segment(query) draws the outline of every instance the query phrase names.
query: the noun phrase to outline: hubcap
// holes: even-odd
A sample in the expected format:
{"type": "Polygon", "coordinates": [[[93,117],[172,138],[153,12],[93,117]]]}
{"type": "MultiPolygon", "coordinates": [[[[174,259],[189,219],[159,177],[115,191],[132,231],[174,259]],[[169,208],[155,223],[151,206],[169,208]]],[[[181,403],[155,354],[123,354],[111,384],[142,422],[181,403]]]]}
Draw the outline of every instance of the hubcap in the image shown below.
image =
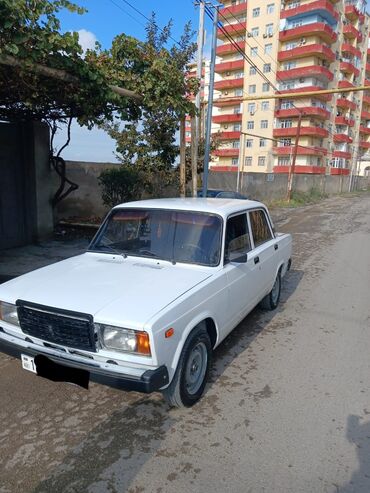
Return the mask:
{"type": "Polygon", "coordinates": [[[186,366],[185,377],[185,383],[188,394],[194,394],[198,391],[202,384],[206,373],[208,357],[207,352],[207,348],[203,342],[199,342],[198,344],[194,346],[191,352],[186,366]]]}

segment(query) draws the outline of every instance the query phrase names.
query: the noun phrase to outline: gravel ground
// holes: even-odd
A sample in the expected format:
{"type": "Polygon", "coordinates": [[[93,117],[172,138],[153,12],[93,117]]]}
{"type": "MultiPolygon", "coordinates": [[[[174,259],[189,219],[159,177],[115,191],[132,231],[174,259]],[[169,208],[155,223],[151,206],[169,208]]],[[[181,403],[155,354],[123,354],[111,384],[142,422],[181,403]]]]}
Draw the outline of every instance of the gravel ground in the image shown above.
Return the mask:
{"type": "Polygon", "coordinates": [[[19,361],[0,354],[0,493],[29,492],[129,492],[133,493],[202,492],[262,492],[285,493],[313,492],[368,493],[370,489],[370,385],[369,381],[370,319],[370,196],[366,194],[358,197],[332,198],[319,204],[294,210],[273,212],[278,229],[294,235],[293,268],[284,280],[281,306],[274,313],[263,313],[257,308],[240,324],[216,351],[211,381],[202,400],[192,409],[170,411],[158,393],[149,396],[118,391],[92,384],[89,391],[61,383],[55,384],[21,370],[19,361]]]}

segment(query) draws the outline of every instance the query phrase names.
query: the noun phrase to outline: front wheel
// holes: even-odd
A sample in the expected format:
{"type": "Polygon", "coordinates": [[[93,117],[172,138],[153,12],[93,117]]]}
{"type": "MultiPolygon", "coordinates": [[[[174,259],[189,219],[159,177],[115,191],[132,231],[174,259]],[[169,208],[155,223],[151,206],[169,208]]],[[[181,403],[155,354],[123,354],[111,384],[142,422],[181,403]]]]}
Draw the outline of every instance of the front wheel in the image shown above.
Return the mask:
{"type": "Polygon", "coordinates": [[[265,310],[271,310],[269,311],[276,309],[278,305],[280,300],[281,288],[281,271],[279,270],[273,286],[271,291],[264,297],[260,303],[261,308],[265,310]]]}
{"type": "Polygon", "coordinates": [[[210,338],[203,323],[197,326],[190,334],[184,345],[175,374],[169,386],[162,392],[168,404],[174,407],[190,407],[196,403],[202,396],[208,378],[212,355],[212,348],[210,338]]]}

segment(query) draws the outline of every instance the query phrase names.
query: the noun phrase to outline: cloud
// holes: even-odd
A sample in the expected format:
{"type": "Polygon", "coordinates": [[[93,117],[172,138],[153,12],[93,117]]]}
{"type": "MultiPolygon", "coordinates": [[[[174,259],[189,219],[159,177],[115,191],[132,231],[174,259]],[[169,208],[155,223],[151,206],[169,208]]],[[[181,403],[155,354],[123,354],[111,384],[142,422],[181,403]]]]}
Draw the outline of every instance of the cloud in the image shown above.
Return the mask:
{"type": "Polygon", "coordinates": [[[79,36],[79,42],[82,48],[84,53],[85,53],[87,49],[94,49],[97,39],[94,33],[91,32],[84,29],[80,29],[82,30],[77,31],[79,36]]]}

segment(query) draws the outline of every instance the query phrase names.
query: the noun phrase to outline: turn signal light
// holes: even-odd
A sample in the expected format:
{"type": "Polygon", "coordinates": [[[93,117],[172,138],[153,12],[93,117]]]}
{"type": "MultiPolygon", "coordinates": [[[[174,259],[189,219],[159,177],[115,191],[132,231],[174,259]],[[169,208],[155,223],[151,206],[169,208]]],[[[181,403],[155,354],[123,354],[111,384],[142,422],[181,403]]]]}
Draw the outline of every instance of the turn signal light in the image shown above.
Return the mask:
{"type": "Polygon", "coordinates": [[[151,353],[149,337],[148,333],[144,332],[139,332],[136,334],[137,342],[137,352],[144,355],[150,355],[151,353]]]}

